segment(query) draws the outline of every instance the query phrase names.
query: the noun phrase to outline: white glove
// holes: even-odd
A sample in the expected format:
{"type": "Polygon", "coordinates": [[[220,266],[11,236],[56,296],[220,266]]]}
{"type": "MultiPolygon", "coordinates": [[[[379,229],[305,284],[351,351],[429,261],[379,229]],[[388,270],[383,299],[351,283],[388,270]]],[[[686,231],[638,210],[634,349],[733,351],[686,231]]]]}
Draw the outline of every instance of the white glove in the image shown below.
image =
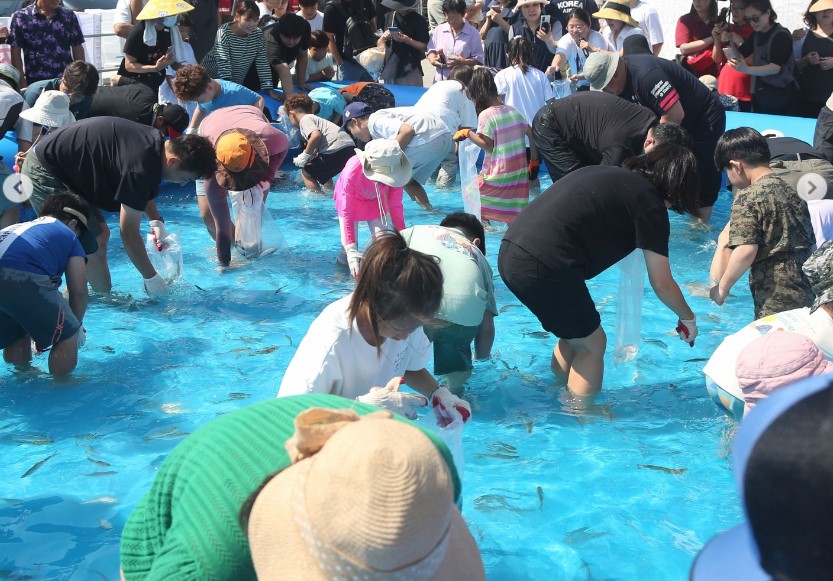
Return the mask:
{"type": "Polygon", "coordinates": [[[370,405],[383,408],[407,417],[408,419],[415,420],[418,415],[413,406],[424,407],[428,405],[428,400],[424,396],[415,394],[403,393],[399,393],[398,390],[403,381],[403,377],[393,377],[385,387],[372,387],[368,393],[357,397],[357,401],[370,405]]]}
{"type": "Polygon", "coordinates": [[[358,251],[356,243],[345,245],[345,250],[347,257],[347,262],[352,276],[357,279],[359,275],[361,265],[362,253],[358,251]]]}
{"type": "Polygon", "coordinates": [[[464,423],[470,419],[471,415],[471,408],[468,402],[452,394],[445,385],[441,385],[432,392],[431,397],[431,402],[436,416],[437,422],[440,427],[444,427],[455,421],[454,412],[460,415],[464,423]]]}
{"type": "Polygon", "coordinates": [[[679,319],[676,329],[681,340],[689,343],[692,348],[694,346],[694,342],[698,334],[698,328],[696,323],[696,319],[686,320],[679,319]]]}
{"type": "Polygon", "coordinates": [[[86,330],[82,325],[77,334],[77,348],[81,348],[85,344],[87,336],[86,330]]]}
{"type": "Polygon", "coordinates": [[[164,246],[164,241],[168,236],[164,222],[157,220],[151,220],[149,223],[154,240],[157,250],[161,251],[164,246]]]}
{"type": "Polygon", "coordinates": [[[302,151],[300,154],[293,159],[293,163],[296,167],[303,168],[309,161],[313,157],[312,155],[302,151]]]}
{"type": "Polygon", "coordinates": [[[185,135],[196,134],[198,133],[198,129],[193,127],[189,127],[182,133],[185,135]]]}
{"type": "Polygon", "coordinates": [[[148,295],[153,298],[165,295],[168,293],[167,285],[162,277],[157,272],[154,276],[148,279],[144,279],[144,288],[148,295]]]}

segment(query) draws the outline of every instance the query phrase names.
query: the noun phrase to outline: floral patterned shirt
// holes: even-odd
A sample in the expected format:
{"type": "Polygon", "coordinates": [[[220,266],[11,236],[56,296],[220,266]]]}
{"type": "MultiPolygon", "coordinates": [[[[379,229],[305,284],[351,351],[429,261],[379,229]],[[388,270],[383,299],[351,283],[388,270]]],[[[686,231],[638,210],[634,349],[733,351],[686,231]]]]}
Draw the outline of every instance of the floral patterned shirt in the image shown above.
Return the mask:
{"type": "Polygon", "coordinates": [[[9,26],[9,45],[22,49],[27,84],[41,80],[61,77],[65,66],[73,60],[71,48],[84,43],[84,37],[76,15],[69,9],[59,6],[51,18],[44,16],[33,4],[14,13],[9,26]]]}

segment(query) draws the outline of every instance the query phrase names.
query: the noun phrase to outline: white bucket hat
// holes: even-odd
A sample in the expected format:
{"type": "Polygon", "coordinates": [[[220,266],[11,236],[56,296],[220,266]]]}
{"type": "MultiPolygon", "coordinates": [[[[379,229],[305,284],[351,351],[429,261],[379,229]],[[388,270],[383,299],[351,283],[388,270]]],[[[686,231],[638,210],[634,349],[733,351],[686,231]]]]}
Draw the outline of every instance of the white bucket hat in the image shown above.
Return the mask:
{"type": "Polygon", "coordinates": [[[413,169],[412,164],[395,140],[375,139],[365,145],[364,151],[357,149],[355,151],[361,162],[364,175],[369,179],[393,187],[402,187],[411,180],[413,169]]]}
{"type": "Polygon", "coordinates": [[[39,125],[56,128],[75,122],[76,119],[69,109],[70,101],[69,97],[63,92],[54,90],[49,90],[42,93],[38,98],[33,108],[24,110],[20,113],[20,117],[39,125]]]}

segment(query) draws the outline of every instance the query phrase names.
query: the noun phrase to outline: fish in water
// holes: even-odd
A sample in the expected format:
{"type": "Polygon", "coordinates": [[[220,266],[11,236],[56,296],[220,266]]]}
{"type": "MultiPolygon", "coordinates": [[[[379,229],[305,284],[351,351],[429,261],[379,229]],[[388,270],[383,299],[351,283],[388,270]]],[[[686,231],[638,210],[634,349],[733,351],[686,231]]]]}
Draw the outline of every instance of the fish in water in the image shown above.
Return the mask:
{"type": "Polygon", "coordinates": [[[75,439],[82,440],[96,440],[102,438],[102,434],[92,433],[87,433],[85,434],[80,434],[73,436],[75,439]]]}
{"type": "Polygon", "coordinates": [[[684,283],[683,286],[686,287],[689,292],[692,296],[706,298],[710,298],[710,293],[711,287],[704,283],[684,283]]]}
{"type": "Polygon", "coordinates": [[[294,346],[293,340],[291,336],[287,335],[285,335],[288,341],[290,346],[294,346]]]}
{"type": "Polygon", "coordinates": [[[515,308],[522,308],[523,306],[524,305],[516,304],[509,304],[502,306],[499,310],[500,313],[504,313],[509,310],[515,308]]]}
{"type": "Polygon", "coordinates": [[[708,358],[702,357],[698,358],[694,358],[685,360],[685,362],[690,363],[695,363],[704,362],[708,361],[708,358]]]}
{"type": "Polygon", "coordinates": [[[20,478],[24,478],[29,476],[38,470],[49,460],[58,454],[58,451],[53,452],[53,453],[32,465],[20,478]]]}
{"type": "Polygon", "coordinates": [[[663,472],[669,474],[682,474],[686,472],[688,468],[669,468],[667,467],[649,464],[639,464],[636,466],[640,469],[648,469],[663,472]]]}
{"type": "Polygon", "coordinates": [[[524,512],[530,512],[532,509],[522,509],[510,503],[505,496],[494,494],[488,494],[475,498],[473,503],[475,510],[486,512],[492,512],[500,510],[508,510],[519,513],[524,512]]]}
{"type": "Polygon", "coordinates": [[[269,354],[274,352],[280,347],[276,346],[272,346],[256,350],[249,354],[247,355],[251,356],[256,355],[269,354]]]}
{"type": "Polygon", "coordinates": [[[536,489],[539,501],[539,510],[541,511],[543,510],[544,496],[544,492],[541,486],[537,486],[536,489]]]}
{"type": "Polygon", "coordinates": [[[54,444],[54,440],[46,435],[30,434],[21,434],[23,435],[7,436],[5,439],[13,441],[19,444],[36,445],[38,446],[54,444]]]}
{"type": "Polygon", "coordinates": [[[242,392],[230,392],[228,398],[230,400],[242,400],[251,397],[251,394],[242,392]]]}
{"type": "Polygon", "coordinates": [[[109,530],[113,528],[113,525],[107,519],[101,518],[99,520],[99,527],[105,530],[109,530]]]}
{"type": "Polygon", "coordinates": [[[102,346],[101,349],[103,351],[106,353],[112,354],[115,353],[115,349],[113,347],[109,346],[102,346]]]}
{"type": "Polygon", "coordinates": [[[117,474],[117,471],[112,470],[110,471],[99,471],[86,474],[85,475],[85,476],[94,477],[100,477],[109,476],[117,474]]]}
{"type": "Polygon", "coordinates": [[[103,467],[109,467],[112,465],[104,461],[95,459],[88,456],[87,460],[98,466],[103,467]]]}
{"type": "Polygon", "coordinates": [[[110,496],[100,496],[95,498],[94,498],[84,502],[81,504],[94,504],[98,503],[107,504],[114,504],[119,502],[118,498],[110,496]]]}
{"type": "Polygon", "coordinates": [[[564,543],[574,547],[582,545],[590,541],[607,535],[607,532],[598,532],[588,527],[582,527],[564,534],[564,543]]]}
{"type": "Polygon", "coordinates": [[[507,452],[516,453],[517,452],[517,448],[509,444],[500,441],[496,441],[490,444],[486,447],[495,451],[503,451],[507,452]]]}
{"type": "Polygon", "coordinates": [[[651,344],[656,345],[662,348],[667,350],[668,346],[664,341],[656,339],[644,339],[645,342],[651,344]]]}
{"type": "Polygon", "coordinates": [[[518,459],[517,454],[509,454],[498,452],[491,452],[489,453],[480,453],[476,454],[476,458],[480,459],[483,458],[508,459],[518,459]]]}
{"type": "Polygon", "coordinates": [[[195,284],[194,286],[200,291],[205,292],[209,292],[204,289],[200,287],[201,286],[195,284]]]}
{"type": "Polygon", "coordinates": [[[545,339],[550,338],[550,333],[543,331],[524,331],[523,336],[527,336],[539,339],[545,339]]]}
{"type": "Polygon", "coordinates": [[[172,427],[165,428],[144,436],[145,441],[162,438],[171,434],[177,431],[178,427],[174,426],[170,426],[172,427]]]}

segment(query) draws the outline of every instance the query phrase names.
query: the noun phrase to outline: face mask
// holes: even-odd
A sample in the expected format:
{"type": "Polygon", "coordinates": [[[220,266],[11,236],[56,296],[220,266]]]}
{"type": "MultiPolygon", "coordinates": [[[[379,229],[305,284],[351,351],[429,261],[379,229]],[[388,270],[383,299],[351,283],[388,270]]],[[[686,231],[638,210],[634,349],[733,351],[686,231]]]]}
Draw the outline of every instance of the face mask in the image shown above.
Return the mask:
{"type": "Polygon", "coordinates": [[[162,20],[162,25],[167,28],[171,28],[175,26],[177,22],[178,18],[177,16],[169,16],[171,17],[167,17],[162,20]]]}

